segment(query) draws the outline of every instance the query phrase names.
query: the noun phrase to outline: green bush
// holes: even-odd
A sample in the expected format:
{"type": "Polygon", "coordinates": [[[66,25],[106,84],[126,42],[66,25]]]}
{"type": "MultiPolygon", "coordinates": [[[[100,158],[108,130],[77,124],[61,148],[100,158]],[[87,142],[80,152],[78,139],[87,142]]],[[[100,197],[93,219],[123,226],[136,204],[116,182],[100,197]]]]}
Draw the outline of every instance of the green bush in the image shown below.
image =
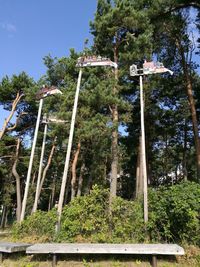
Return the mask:
{"type": "Polygon", "coordinates": [[[61,230],[58,236],[58,241],[66,241],[70,242],[75,241],[82,241],[86,240],[91,241],[99,241],[103,242],[106,240],[109,229],[108,216],[108,198],[109,194],[107,190],[94,186],[90,194],[83,197],[77,197],[66,206],[64,208],[62,214],[61,226],[61,230]]]}
{"type": "Polygon", "coordinates": [[[117,243],[119,242],[128,243],[143,242],[145,239],[145,229],[143,219],[143,211],[141,203],[141,201],[128,201],[121,198],[117,197],[113,203],[112,210],[112,216],[110,219],[111,226],[112,232],[112,242],[117,243]]]}
{"type": "Polygon", "coordinates": [[[64,208],[62,216],[61,231],[58,236],[58,240],[61,241],[73,242],[77,241],[97,242],[138,242],[144,239],[143,214],[141,205],[137,202],[130,202],[118,197],[113,201],[112,214],[110,215],[108,207],[109,207],[109,191],[94,185],[92,192],[87,196],[76,198],[68,205],[64,208]]]}
{"type": "Polygon", "coordinates": [[[144,242],[147,240],[153,242],[183,242],[189,244],[200,245],[200,184],[189,182],[179,184],[169,187],[164,186],[157,189],[149,189],[149,223],[144,227],[142,201],[127,201],[117,196],[113,202],[112,213],[109,212],[109,191],[98,186],[94,186],[90,194],[76,198],[64,207],[61,220],[61,230],[55,237],[55,227],[57,216],[56,210],[45,212],[39,211],[28,217],[20,224],[16,224],[13,229],[13,236],[18,239],[41,242],[49,241],[66,242],[85,242],[130,243],[144,242]]]}
{"type": "Polygon", "coordinates": [[[169,187],[161,187],[157,190],[153,190],[153,189],[149,191],[149,219],[148,228],[150,232],[152,239],[157,241],[180,242],[185,242],[189,244],[195,244],[200,245],[200,185],[196,183],[192,182],[185,182],[169,187]]]}
{"type": "Polygon", "coordinates": [[[13,235],[13,238],[16,239],[24,240],[29,242],[37,240],[44,241],[52,241],[55,235],[55,227],[57,220],[57,213],[55,209],[54,209],[49,212],[45,212],[39,210],[34,213],[26,218],[22,223],[16,223],[13,227],[12,231],[13,235]]]}

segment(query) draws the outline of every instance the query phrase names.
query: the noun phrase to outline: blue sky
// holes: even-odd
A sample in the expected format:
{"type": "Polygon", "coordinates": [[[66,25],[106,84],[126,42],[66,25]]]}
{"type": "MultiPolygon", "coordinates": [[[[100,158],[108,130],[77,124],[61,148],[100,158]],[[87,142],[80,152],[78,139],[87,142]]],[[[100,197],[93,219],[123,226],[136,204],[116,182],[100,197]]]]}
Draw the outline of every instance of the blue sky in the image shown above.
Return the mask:
{"type": "MultiPolygon", "coordinates": [[[[23,71],[27,73],[37,81],[46,71],[42,58],[50,53],[54,57],[68,56],[70,48],[75,48],[76,51],[81,51],[83,48],[84,40],[87,38],[92,40],[92,36],[90,34],[89,22],[93,19],[96,8],[97,0],[11,0],[0,0],[0,79],[6,75],[11,76],[14,74],[18,74],[23,71]]],[[[0,128],[2,127],[3,121],[7,114],[7,113],[0,108],[1,113],[0,120],[0,128]]]]}
{"type": "MultiPolygon", "coordinates": [[[[42,58],[50,53],[54,57],[68,56],[70,48],[75,48],[75,50],[80,51],[83,49],[84,40],[87,38],[91,39],[89,23],[93,19],[96,8],[97,0],[0,0],[0,79],[6,75],[11,76],[14,74],[18,74],[22,71],[26,72],[37,81],[46,71],[42,58]]],[[[8,114],[0,108],[0,129],[2,126],[3,120],[8,114]]],[[[195,61],[200,63],[199,56],[195,56],[195,61]]]]}
{"type": "Polygon", "coordinates": [[[42,58],[49,53],[53,56],[61,57],[68,54],[70,48],[74,48],[78,51],[82,50],[84,41],[87,38],[91,38],[89,31],[89,21],[92,20],[96,9],[96,0],[56,0],[0,0],[0,41],[0,79],[5,75],[16,74],[24,70],[31,76],[37,80],[41,75],[45,73],[45,68],[43,64],[42,58]]]}

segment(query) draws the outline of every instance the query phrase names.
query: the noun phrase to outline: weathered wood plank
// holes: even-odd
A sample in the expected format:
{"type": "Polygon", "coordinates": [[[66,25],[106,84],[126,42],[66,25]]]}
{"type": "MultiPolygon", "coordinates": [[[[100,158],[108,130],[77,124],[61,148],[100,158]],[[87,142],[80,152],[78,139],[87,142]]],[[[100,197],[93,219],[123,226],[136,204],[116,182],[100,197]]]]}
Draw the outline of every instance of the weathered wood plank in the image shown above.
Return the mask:
{"type": "Polygon", "coordinates": [[[20,243],[4,242],[0,242],[0,252],[7,253],[19,252],[26,251],[27,247],[31,246],[29,245],[31,244],[24,243],[20,243]]]}
{"type": "Polygon", "coordinates": [[[100,244],[72,243],[46,243],[41,244],[36,244],[31,246],[27,248],[26,253],[31,254],[68,254],[121,254],[156,255],[184,255],[184,249],[176,244],[100,244]]]}

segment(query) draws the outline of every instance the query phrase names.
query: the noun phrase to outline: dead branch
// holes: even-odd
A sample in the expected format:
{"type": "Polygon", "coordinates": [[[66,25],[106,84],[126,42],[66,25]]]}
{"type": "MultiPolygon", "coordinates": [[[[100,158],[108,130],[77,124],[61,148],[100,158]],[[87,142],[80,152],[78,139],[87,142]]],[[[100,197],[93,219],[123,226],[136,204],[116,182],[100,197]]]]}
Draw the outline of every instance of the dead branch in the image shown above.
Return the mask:
{"type": "Polygon", "coordinates": [[[16,180],[16,187],[17,203],[17,209],[16,216],[17,214],[17,219],[18,223],[20,221],[21,207],[21,189],[20,180],[20,176],[17,171],[17,169],[16,169],[19,158],[19,153],[21,141],[19,137],[17,140],[17,142],[15,158],[12,168],[12,173],[16,180]]]}
{"type": "Polygon", "coordinates": [[[8,115],[7,119],[5,119],[2,129],[0,132],[0,140],[2,139],[6,131],[8,124],[12,118],[16,110],[16,108],[21,99],[24,95],[25,94],[20,94],[20,92],[17,92],[16,98],[14,100],[12,104],[12,106],[9,116],[8,115]]]}

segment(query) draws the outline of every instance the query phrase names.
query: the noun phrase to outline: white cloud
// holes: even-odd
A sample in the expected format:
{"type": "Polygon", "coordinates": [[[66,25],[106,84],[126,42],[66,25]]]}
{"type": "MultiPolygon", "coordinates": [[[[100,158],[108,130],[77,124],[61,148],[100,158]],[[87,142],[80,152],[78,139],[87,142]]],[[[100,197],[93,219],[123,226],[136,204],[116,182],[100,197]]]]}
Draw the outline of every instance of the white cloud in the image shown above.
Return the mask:
{"type": "Polygon", "coordinates": [[[17,31],[15,30],[17,30],[15,25],[11,23],[1,22],[0,23],[0,28],[8,32],[13,33],[17,31]]]}

